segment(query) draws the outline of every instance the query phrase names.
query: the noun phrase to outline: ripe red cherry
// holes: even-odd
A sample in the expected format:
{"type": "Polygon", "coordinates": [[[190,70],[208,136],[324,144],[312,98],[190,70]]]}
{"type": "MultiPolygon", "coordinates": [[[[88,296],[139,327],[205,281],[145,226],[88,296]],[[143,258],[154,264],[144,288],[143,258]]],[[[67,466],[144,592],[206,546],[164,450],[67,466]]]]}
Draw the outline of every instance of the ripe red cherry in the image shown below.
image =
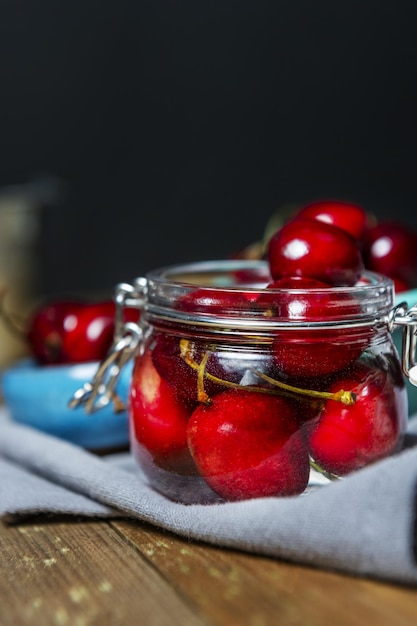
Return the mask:
{"type": "Polygon", "coordinates": [[[138,445],[133,446],[134,453],[139,456],[141,445],[145,448],[151,456],[155,464],[165,469],[179,473],[195,473],[195,467],[187,446],[186,425],[191,411],[189,406],[180,400],[174,390],[158,373],[153,365],[151,356],[148,351],[135,364],[132,376],[132,382],[129,397],[129,416],[133,441],[138,445]]]}
{"type": "MultiPolygon", "coordinates": [[[[233,272],[233,276],[235,284],[243,288],[246,286],[253,287],[264,287],[269,281],[270,283],[271,278],[268,266],[262,266],[256,269],[245,269],[237,270],[233,272]]],[[[262,258],[260,255],[259,260],[262,258]]]]}
{"type": "Polygon", "coordinates": [[[309,460],[304,436],[298,425],[296,412],[288,399],[252,391],[238,390],[227,390],[214,397],[210,405],[199,405],[191,416],[187,427],[188,443],[199,472],[211,488],[226,500],[236,500],[269,496],[286,496],[302,493],[307,485],[309,477],[309,460]]]}
{"type": "MultiPolygon", "coordinates": [[[[75,300],[57,300],[41,305],[32,317],[27,334],[27,339],[32,353],[39,364],[61,364],[76,363],[100,360],[104,358],[111,345],[113,339],[115,316],[115,304],[112,300],[93,303],[75,300]]],[[[128,308],[125,312],[125,321],[137,321],[139,317],[138,311],[128,308]]]]}
{"type": "Polygon", "coordinates": [[[272,283],[258,300],[258,305],[267,306],[268,317],[284,321],[306,321],[306,328],[274,331],[274,339],[271,349],[275,363],[282,374],[291,377],[306,377],[313,378],[325,376],[337,372],[356,360],[369,344],[372,332],[367,328],[360,329],[308,328],[310,322],[324,322],[341,315],[347,318],[361,314],[360,304],[347,293],[335,295],[331,288],[326,284],[310,278],[300,277],[286,277],[272,283]]]}
{"type": "Polygon", "coordinates": [[[310,452],[313,458],[324,470],[339,475],[344,475],[388,455],[393,452],[398,444],[401,432],[400,413],[393,382],[385,371],[360,363],[351,373],[334,382],[330,389],[331,392],[341,389],[354,392],[356,399],[353,405],[347,406],[334,400],[326,401],[321,416],[310,436],[310,452]]]}
{"type": "MultiPolygon", "coordinates": [[[[311,315],[311,309],[318,297],[320,301],[324,296],[326,305],[331,295],[325,296],[320,293],[324,290],[327,291],[332,287],[329,284],[309,277],[299,276],[288,276],[269,282],[257,298],[256,303],[256,309],[266,317],[270,318],[293,319],[298,318],[302,319],[311,315]],[[321,290],[309,294],[310,289],[321,290]]],[[[319,311],[320,320],[323,311],[319,311]]]]}
{"type": "Polygon", "coordinates": [[[363,270],[363,262],[359,248],[353,237],[343,230],[335,226],[314,219],[300,218],[288,222],[273,235],[269,242],[267,254],[272,278],[276,280],[288,276],[300,276],[313,278],[334,286],[353,286],[358,280],[363,270]]]}
{"type": "Polygon", "coordinates": [[[369,230],[366,238],[364,252],[364,261],[367,269],[383,274],[393,279],[399,279],[411,287],[417,286],[417,232],[409,226],[391,220],[389,221],[382,221],[369,230]]]}
{"type": "Polygon", "coordinates": [[[58,364],[67,362],[67,358],[63,346],[63,339],[65,332],[65,325],[68,319],[77,314],[79,310],[84,307],[84,302],[76,300],[70,300],[62,299],[45,303],[37,309],[30,319],[27,335],[29,346],[34,357],[40,364],[58,364]]]}
{"type": "Polygon", "coordinates": [[[238,315],[242,313],[248,312],[251,300],[251,296],[250,292],[228,289],[198,288],[189,292],[180,298],[176,303],[176,308],[180,310],[195,313],[201,313],[223,315],[238,315]]]}
{"type": "Polygon", "coordinates": [[[84,362],[93,361],[104,357],[112,342],[114,329],[115,307],[115,303],[111,301],[94,304],[89,304],[68,315],[64,321],[63,350],[67,362],[84,362]]]}
{"type": "Polygon", "coordinates": [[[300,209],[298,213],[298,217],[310,218],[319,220],[325,223],[331,224],[343,229],[353,236],[356,240],[361,241],[367,231],[372,223],[372,217],[364,208],[355,203],[337,200],[324,200],[311,203],[300,209]]]}

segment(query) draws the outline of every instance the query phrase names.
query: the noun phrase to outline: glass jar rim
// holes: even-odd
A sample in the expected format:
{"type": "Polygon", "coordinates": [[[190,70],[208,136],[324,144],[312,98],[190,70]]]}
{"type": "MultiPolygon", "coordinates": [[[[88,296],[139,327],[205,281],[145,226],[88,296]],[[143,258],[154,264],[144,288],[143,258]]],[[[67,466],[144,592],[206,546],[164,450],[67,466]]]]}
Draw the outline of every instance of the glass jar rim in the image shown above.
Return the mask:
{"type": "Polygon", "coordinates": [[[353,287],[341,287],[282,289],[266,288],[271,281],[267,261],[224,259],[172,265],[152,270],[146,274],[146,295],[143,308],[145,317],[150,323],[189,324],[215,329],[240,330],[269,330],[273,328],[316,327],[338,327],[342,326],[357,327],[387,323],[388,315],[394,305],[394,283],[390,278],[374,272],[364,271],[359,281],[353,287]],[[266,316],[266,308],[259,304],[259,300],[266,292],[272,297],[301,298],[305,296],[316,300],[326,298],[326,314],[324,320],[299,316],[266,316]],[[203,294],[222,296],[241,294],[247,295],[247,304],[243,308],[241,303],[232,304],[220,312],[218,306],[211,306],[209,297],[204,307],[198,306],[194,311],[191,305],[185,311],[178,307],[178,302],[197,289],[203,294]],[[352,301],[358,304],[352,308],[352,301]]]}

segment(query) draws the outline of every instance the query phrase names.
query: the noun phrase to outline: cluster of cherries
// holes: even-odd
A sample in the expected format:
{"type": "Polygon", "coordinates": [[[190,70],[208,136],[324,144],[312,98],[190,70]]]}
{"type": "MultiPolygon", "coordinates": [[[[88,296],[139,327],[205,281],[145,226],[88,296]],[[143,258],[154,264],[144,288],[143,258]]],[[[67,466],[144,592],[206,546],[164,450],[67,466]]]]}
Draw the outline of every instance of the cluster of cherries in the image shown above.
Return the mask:
{"type": "MultiPolygon", "coordinates": [[[[356,241],[360,251],[365,269],[379,273],[392,279],[397,293],[412,289],[417,287],[417,231],[407,224],[391,219],[381,220],[358,204],[344,201],[317,201],[298,208],[291,218],[299,218],[314,219],[340,228],[350,234],[356,241]]],[[[253,245],[242,251],[237,255],[244,257],[249,253],[252,258],[263,254],[265,241],[259,245],[253,245]]],[[[281,211],[277,211],[273,219],[286,220],[281,215],[281,211]]],[[[340,242],[341,250],[344,242],[340,242]]]]}
{"type": "MultiPolygon", "coordinates": [[[[230,500],[268,496],[288,496],[302,493],[307,487],[311,466],[331,477],[340,477],[391,453],[398,444],[401,429],[397,391],[405,385],[394,359],[363,356],[371,340],[371,328],[359,330],[312,329],[306,328],[275,333],[270,343],[254,359],[242,348],[233,354],[197,339],[191,339],[156,331],[146,352],[135,360],[129,400],[133,450],[141,463],[144,450],[153,467],[174,474],[201,478],[219,497],[230,500]]],[[[327,318],[334,302],[331,288],[357,286],[365,268],[392,278],[398,292],[417,286],[417,233],[396,222],[380,222],[356,204],[323,201],[302,208],[274,232],[267,245],[268,277],[263,290],[194,288],[175,303],[177,309],[191,313],[263,315],[271,319],[321,321],[327,318]]],[[[38,308],[30,322],[27,337],[32,354],[40,365],[102,361],[112,344],[116,309],[113,301],[87,302],[71,299],[56,299],[38,308]]],[[[342,297],[344,313],[353,316],[360,314],[360,304],[346,293],[342,297]]],[[[125,321],[138,321],[138,311],[127,309],[125,321]]],[[[248,277],[236,274],[237,287],[248,277]]]]}
{"type": "MultiPolygon", "coordinates": [[[[156,468],[180,475],[199,476],[217,494],[226,500],[300,494],[307,488],[311,466],[332,478],[343,476],[393,452],[398,444],[402,428],[398,390],[404,389],[404,380],[393,355],[363,356],[371,341],[372,329],[312,329],[307,325],[290,331],[276,331],[268,347],[255,359],[242,349],[230,359],[228,353],[200,340],[185,338],[162,332],[155,333],[149,347],[135,365],[130,394],[130,415],[135,456],[143,464],[143,449],[156,468]]],[[[270,239],[266,255],[270,277],[261,291],[194,288],[174,304],[177,309],[193,313],[244,314],[248,312],[288,321],[324,321],[331,313],[332,287],[350,287],[358,285],[365,267],[393,277],[400,289],[415,284],[417,277],[417,247],[410,231],[397,225],[373,224],[368,214],[358,206],[345,203],[323,203],[306,207],[276,231],[270,239]]],[[[342,297],[344,313],[353,316],[360,314],[360,305],[345,291],[342,297]]]]}
{"type": "MultiPolygon", "coordinates": [[[[330,285],[353,285],[359,277],[364,267],[389,277],[394,281],[397,293],[417,286],[417,233],[408,226],[392,221],[377,222],[375,217],[356,204],[337,201],[331,202],[317,202],[300,209],[295,217],[284,229],[280,228],[273,237],[269,245],[269,258],[272,277],[289,277],[281,286],[291,288],[294,277],[306,277],[319,280],[330,285]],[[311,219],[339,227],[343,232],[313,225],[311,219]],[[308,255],[294,249],[301,240],[311,250],[308,255]],[[357,246],[353,244],[347,233],[355,239],[357,246]]],[[[103,358],[111,344],[114,326],[115,305],[113,301],[86,302],[79,299],[68,299],[58,298],[42,304],[35,312],[30,321],[27,337],[31,351],[40,364],[72,363],[99,360],[103,358]]],[[[127,311],[129,321],[137,320],[137,312],[127,311]]],[[[195,301],[190,300],[190,308],[196,305],[195,301]]]]}

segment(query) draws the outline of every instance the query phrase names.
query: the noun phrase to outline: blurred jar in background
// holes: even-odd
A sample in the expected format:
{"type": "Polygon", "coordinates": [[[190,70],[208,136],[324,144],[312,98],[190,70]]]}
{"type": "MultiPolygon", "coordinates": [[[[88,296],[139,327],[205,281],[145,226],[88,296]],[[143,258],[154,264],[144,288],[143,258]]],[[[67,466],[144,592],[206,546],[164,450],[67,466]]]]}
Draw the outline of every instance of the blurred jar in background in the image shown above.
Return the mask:
{"type": "MultiPolygon", "coordinates": [[[[25,316],[38,295],[38,252],[40,229],[44,210],[56,204],[60,189],[60,182],[53,178],[46,178],[19,185],[0,187],[0,284],[1,310],[17,320],[21,319],[20,326],[24,327],[25,316]]],[[[0,370],[27,354],[27,347],[22,337],[12,331],[3,318],[0,322],[0,370]]]]}

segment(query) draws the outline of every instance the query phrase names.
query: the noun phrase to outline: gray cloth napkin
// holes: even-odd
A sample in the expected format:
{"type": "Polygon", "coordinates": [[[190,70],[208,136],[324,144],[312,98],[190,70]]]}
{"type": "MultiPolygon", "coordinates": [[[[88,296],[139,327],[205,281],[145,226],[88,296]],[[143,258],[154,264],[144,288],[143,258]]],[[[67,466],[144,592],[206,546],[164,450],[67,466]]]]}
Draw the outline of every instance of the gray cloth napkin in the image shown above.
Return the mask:
{"type": "MultiPolygon", "coordinates": [[[[417,584],[417,565],[415,547],[417,460],[417,447],[410,446],[397,455],[359,471],[344,479],[316,489],[306,495],[290,498],[265,498],[239,502],[203,505],[185,505],[172,502],[149,487],[128,453],[100,457],[66,442],[13,422],[4,411],[0,413],[0,514],[6,522],[17,522],[25,516],[37,514],[69,514],[99,517],[127,517],[142,520],[185,537],[213,544],[337,571],[409,585],[417,584]]],[[[411,429],[417,434],[417,420],[410,420],[411,429]]]]}

